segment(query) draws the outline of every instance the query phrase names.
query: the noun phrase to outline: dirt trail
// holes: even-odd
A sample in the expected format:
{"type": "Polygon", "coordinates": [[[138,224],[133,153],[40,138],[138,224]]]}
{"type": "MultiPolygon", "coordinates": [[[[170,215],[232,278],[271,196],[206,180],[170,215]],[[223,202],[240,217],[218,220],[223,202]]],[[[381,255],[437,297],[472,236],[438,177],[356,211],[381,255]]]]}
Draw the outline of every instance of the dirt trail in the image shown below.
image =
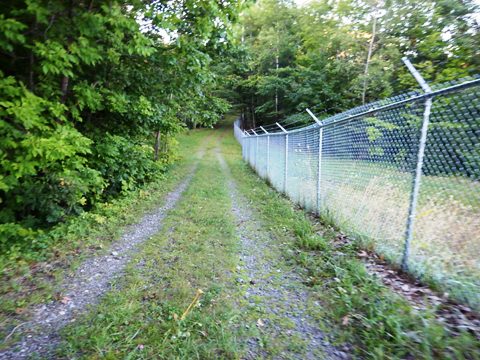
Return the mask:
{"type": "MultiPolygon", "coordinates": [[[[309,289],[303,284],[301,275],[287,267],[282,257],[282,245],[272,239],[270,234],[255,217],[245,198],[241,195],[218,146],[214,151],[227,181],[232,202],[232,210],[237,222],[237,230],[240,241],[240,265],[237,273],[244,278],[237,278],[238,285],[245,291],[239,302],[242,307],[244,325],[258,328],[259,335],[246,340],[247,352],[244,359],[268,358],[283,359],[349,359],[349,354],[330,344],[328,337],[320,330],[319,325],[309,314],[309,289]]],[[[59,331],[99,302],[103,295],[111,289],[112,283],[122,275],[127,264],[142,244],[159,231],[168,212],[174,208],[194,177],[198,165],[197,161],[182,182],[166,196],[164,205],[147,215],[137,224],[130,226],[120,240],[112,244],[107,253],[86,260],[73,274],[65,279],[58,289],[63,296],[61,300],[35,307],[31,320],[15,330],[23,335],[21,340],[9,348],[0,352],[0,360],[9,359],[26,359],[31,357],[48,358],[55,358],[55,350],[61,341],[59,331]]],[[[212,136],[207,136],[201,150],[195,155],[199,159],[203,158],[205,151],[205,145],[212,136]]]]}
{"type": "MultiPolygon", "coordinates": [[[[122,273],[126,265],[137,251],[140,245],[147,240],[161,229],[163,220],[168,212],[174,208],[191,181],[196,171],[198,165],[198,161],[191,168],[185,179],[172,191],[166,196],[164,205],[144,216],[140,222],[127,228],[125,234],[116,242],[112,244],[106,255],[101,255],[87,259],[76,271],[73,275],[64,279],[58,290],[63,296],[61,300],[38,306],[33,310],[33,315],[30,321],[21,325],[17,330],[22,334],[22,338],[18,343],[7,349],[0,351],[0,360],[13,359],[26,359],[36,355],[41,357],[54,358],[54,352],[60,341],[58,331],[88,309],[91,306],[96,304],[105,293],[111,289],[111,285],[122,273]]],[[[197,158],[202,158],[205,151],[203,147],[197,154],[197,158]]]]}
{"type": "Polygon", "coordinates": [[[270,235],[254,217],[245,199],[239,192],[228,167],[219,149],[217,149],[216,154],[228,182],[232,204],[232,209],[237,221],[237,229],[240,240],[241,262],[239,270],[248,276],[247,280],[237,279],[246,287],[245,299],[248,304],[245,312],[253,310],[255,314],[264,315],[255,322],[245,319],[247,323],[251,322],[250,326],[257,326],[259,330],[279,352],[273,355],[268,353],[263,349],[259,338],[248,339],[248,350],[245,359],[253,359],[273,356],[277,359],[349,359],[348,354],[333,346],[323,332],[319,329],[319,325],[312,317],[308,315],[309,293],[300,275],[282,266],[281,251],[278,244],[273,243],[270,235]]]}

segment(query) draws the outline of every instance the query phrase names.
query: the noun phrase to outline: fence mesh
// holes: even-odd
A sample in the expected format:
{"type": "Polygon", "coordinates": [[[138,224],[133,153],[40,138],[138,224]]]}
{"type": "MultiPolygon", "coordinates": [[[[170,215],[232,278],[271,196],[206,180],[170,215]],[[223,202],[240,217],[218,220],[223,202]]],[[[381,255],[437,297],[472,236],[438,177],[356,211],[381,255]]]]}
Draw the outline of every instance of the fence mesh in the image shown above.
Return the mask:
{"type": "Polygon", "coordinates": [[[406,261],[409,271],[426,281],[433,281],[455,298],[466,302],[479,310],[480,302],[480,80],[476,79],[449,86],[443,86],[429,94],[412,93],[364,106],[324,119],[320,123],[289,131],[269,127],[267,135],[263,131],[245,132],[239,128],[239,122],[235,122],[235,134],[242,146],[243,157],[261,177],[268,180],[274,188],[286,194],[296,203],[308,210],[334,221],[342,230],[362,241],[373,245],[377,251],[396,264],[406,261]],[[405,244],[409,215],[413,222],[412,239],[406,253],[405,244]],[[428,131],[424,151],[420,145],[422,124],[427,120],[428,131]],[[412,195],[415,179],[420,186],[417,201],[412,195]],[[432,99],[431,114],[425,116],[426,99],[432,99]],[[420,176],[416,176],[416,170],[420,163],[420,176]]]}

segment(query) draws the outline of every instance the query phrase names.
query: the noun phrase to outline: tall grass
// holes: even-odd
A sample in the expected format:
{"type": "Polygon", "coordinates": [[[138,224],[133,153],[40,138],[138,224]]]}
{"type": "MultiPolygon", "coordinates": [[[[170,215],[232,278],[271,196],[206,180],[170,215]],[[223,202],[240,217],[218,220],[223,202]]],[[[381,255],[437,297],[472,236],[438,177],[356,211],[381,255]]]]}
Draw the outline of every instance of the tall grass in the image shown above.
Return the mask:
{"type": "MultiPolygon", "coordinates": [[[[412,183],[412,173],[400,170],[389,164],[359,160],[324,158],[321,166],[320,204],[317,204],[317,188],[318,158],[314,150],[305,152],[289,151],[286,193],[297,205],[316,213],[319,205],[321,215],[329,218],[344,231],[363,240],[367,240],[380,253],[396,264],[400,263],[403,250],[412,183]]],[[[480,186],[478,182],[457,176],[428,176],[423,174],[409,261],[410,269],[415,275],[449,293],[453,297],[480,309],[480,186]]],[[[270,149],[269,173],[266,172],[265,152],[258,154],[255,162],[251,163],[262,177],[267,179],[279,191],[284,192],[284,151],[281,141],[277,140],[270,149]]]]}

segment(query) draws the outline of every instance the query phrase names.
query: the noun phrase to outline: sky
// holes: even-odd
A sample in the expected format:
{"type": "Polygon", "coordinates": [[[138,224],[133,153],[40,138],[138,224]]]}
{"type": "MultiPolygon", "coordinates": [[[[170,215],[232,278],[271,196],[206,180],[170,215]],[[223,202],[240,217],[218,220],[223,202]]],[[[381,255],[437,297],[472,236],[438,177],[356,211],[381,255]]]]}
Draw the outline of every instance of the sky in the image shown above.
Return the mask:
{"type": "MultiPolygon", "coordinates": [[[[315,0],[295,0],[295,3],[299,6],[301,6],[313,1],[315,0]]],[[[476,21],[476,22],[480,24],[480,12],[479,12],[475,14],[474,13],[474,17],[476,21]]],[[[480,0],[474,0],[473,3],[478,6],[480,6],[480,0]]]]}

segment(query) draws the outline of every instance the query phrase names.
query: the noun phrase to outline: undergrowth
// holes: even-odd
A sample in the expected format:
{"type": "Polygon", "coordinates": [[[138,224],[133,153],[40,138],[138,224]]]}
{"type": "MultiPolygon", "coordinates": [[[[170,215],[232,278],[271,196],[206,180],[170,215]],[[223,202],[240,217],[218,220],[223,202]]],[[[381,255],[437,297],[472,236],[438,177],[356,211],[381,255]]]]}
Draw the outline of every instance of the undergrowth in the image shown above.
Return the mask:
{"type": "Polygon", "coordinates": [[[0,337],[4,337],[16,325],[28,317],[31,305],[55,299],[61,295],[55,292],[55,285],[61,281],[65,274],[75,269],[85,257],[106,251],[110,243],[119,237],[128,225],[138,221],[144,213],[160,205],[165,194],[172,190],[187,173],[193,160],[192,155],[205,135],[203,131],[196,131],[183,134],[180,138],[182,145],[177,155],[178,160],[161,176],[140,189],[129,192],[123,196],[109,202],[97,205],[93,210],[71,218],[48,231],[36,233],[28,246],[12,246],[8,252],[0,254],[0,337]]]}
{"type": "MultiPolygon", "coordinates": [[[[239,251],[225,178],[213,155],[214,144],[211,139],[204,160],[200,162],[197,173],[177,206],[168,213],[161,231],[145,243],[126,270],[125,275],[90,313],[62,331],[65,340],[58,355],[69,358],[109,359],[128,358],[142,359],[169,358],[227,359],[239,357],[245,348],[238,339],[245,338],[240,332],[245,331],[236,301],[237,294],[231,293],[231,275],[236,272],[239,251]],[[182,318],[199,288],[204,291],[197,304],[182,318]]],[[[239,190],[248,200],[252,209],[278,243],[286,244],[284,255],[287,261],[303,270],[299,271],[315,297],[308,308],[310,316],[316,317],[339,343],[349,343],[355,356],[371,359],[479,359],[480,345],[477,339],[467,332],[451,333],[435,317],[432,309],[421,313],[367,272],[364,263],[357,258],[360,244],[339,238],[336,229],[326,222],[319,224],[256,176],[241,159],[239,146],[231,136],[224,136],[222,142],[223,152],[239,190]]],[[[75,234],[76,247],[60,248],[58,254],[46,255],[50,262],[58,256],[64,267],[73,268],[77,254],[85,254],[90,245],[97,251],[121,233],[116,227],[127,219],[132,220],[150,206],[158,205],[158,200],[186,174],[189,162],[187,158],[175,167],[146,195],[136,194],[135,201],[121,210],[116,208],[105,220],[80,233],[90,237],[88,241],[75,234]]],[[[2,302],[2,317],[11,316],[28,305],[54,295],[47,291],[56,281],[50,280],[39,281],[48,267],[42,262],[41,277],[26,259],[24,276],[10,277],[8,284],[2,285],[2,298],[11,299],[11,303],[2,302]],[[26,289],[31,289],[34,281],[38,286],[31,295],[26,295],[26,289]],[[16,295],[10,298],[4,295],[7,288],[16,295]]],[[[206,134],[203,130],[185,138],[182,144],[185,154],[190,154],[206,134]]]]}

